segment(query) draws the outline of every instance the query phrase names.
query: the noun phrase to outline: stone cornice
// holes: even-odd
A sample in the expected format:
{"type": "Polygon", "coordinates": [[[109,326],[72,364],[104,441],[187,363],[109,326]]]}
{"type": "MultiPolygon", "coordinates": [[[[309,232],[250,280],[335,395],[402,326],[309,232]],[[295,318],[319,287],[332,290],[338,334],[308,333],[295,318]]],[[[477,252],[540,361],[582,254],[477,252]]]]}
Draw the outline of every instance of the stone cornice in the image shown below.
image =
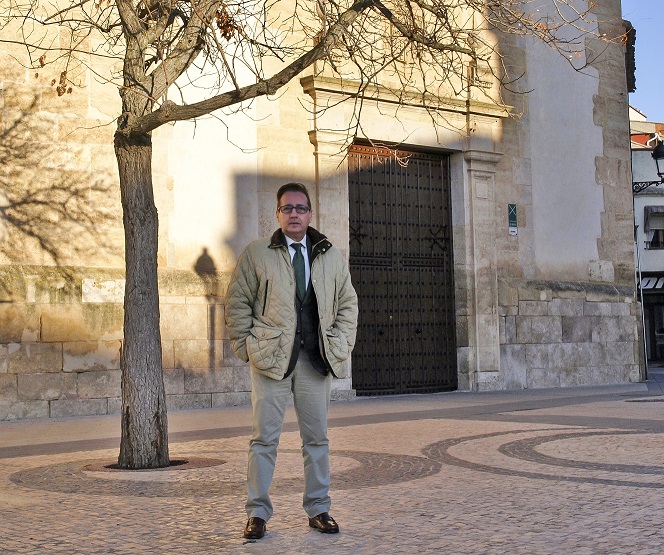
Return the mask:
{"type": "Polygon", "coordinates": [[[491,173],[495,173],[495,167],[498,163],[503,155],[502,153],[476,150],[466,150],[464,153],[464,157],[470,170],[487,172],[491,173]]]}
{"type": "Polygon", "coordinates": [[[310,75],[299,79],[304,92],[315,98],[317,94],[322,93],[341,98],[360,98],[384,103],[395,104],[417,108],[422,108],[494,118],[504,118],[509,117],[512,110],[511,106],[495,103],[449,97],[440,97],[433,94],[427,94],[423,95],[414,89],[402,89],[399,94],[387,87],[371,85],[359,92],[359,81],[310,75]]]}

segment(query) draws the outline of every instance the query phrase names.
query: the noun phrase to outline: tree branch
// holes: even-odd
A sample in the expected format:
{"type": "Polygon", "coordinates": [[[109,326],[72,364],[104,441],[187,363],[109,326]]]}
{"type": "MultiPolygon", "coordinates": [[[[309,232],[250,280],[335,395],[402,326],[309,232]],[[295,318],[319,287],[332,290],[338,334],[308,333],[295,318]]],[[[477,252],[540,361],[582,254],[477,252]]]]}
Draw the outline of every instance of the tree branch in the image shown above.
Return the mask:
{"type": "Polygon", "coordinates": [[[449,51],[470,55],[475,54],[471,49],[451,44],[444,44],[425,36],[415,28],[409,30],[408,26],[394,16],[394,15],[380,0],[376,0],[375,3],[376,8],[401,34],[405,38],[411,41],[442,52],[449,51]]]}
{"type": "Polygon", "coordinates": [[[170,52],[168,56],[148,77],[142,84],[143,88],[150,91],[152,98],[159,98],[164,95],[166,91],[191,65],[199,54],[204,45],[203,37],[208,32],[214,32],[209,29],[219,2],[218,0],[205,0],[197,4],[192,3],[192,14],[185,26],[184,31],[175,49],[170,52]]]}
{"type": "Polygon", "coordinates": [[[126,126],[117,132],[127,135],[147,133],[168,122],[186,120],[206,115],[213,111],[259,97],[274,94],[296,76],[316,61],[324,58],[331,49],[337,44],[352,25],[360,14],[375,5],[375,0],[359,0],[340,16],[337,22],[331,26],[317,45],[270,78],[242,88],[217,95],[211,98],[185,106],[178,105],[171,101],[164,102],[157,110],[127,122],[126,126]]]}

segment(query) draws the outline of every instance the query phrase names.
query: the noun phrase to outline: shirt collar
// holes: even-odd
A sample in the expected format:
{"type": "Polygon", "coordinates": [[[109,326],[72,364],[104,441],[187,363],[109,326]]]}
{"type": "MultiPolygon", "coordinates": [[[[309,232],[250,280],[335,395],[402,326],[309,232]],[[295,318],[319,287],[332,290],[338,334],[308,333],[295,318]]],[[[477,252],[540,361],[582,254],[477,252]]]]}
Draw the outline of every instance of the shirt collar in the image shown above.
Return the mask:
{"type": "MultiPolygon", "coordinates": [[[[295,241],[286,235],[284,235],[284,236],[286,240],[288,248],[289,247],[294,243],[298,242],[296,241],[295,241]]],[[[305,235],[301,241],[299,241],[305,248],[306,250],[307,244],[307,238],[306,233],[305,235]]]]}

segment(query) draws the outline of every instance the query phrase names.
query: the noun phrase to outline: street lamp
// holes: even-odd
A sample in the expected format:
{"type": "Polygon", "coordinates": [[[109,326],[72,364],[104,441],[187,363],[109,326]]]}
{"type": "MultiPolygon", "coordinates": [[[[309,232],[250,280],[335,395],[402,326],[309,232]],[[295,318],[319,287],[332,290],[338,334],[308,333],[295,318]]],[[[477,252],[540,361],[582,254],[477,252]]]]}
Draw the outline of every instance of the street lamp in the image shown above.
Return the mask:
{"type": "Polygon", "coordinates": [[[656,139],[656,145],[652,152],[652,156],[655,161],[657,169],[657,175],[661,178],[657,181],[632,182],[633,193],[637,193],[651,186],[655,185],[664,184],[664,142],[657,137],[656,139]]]}

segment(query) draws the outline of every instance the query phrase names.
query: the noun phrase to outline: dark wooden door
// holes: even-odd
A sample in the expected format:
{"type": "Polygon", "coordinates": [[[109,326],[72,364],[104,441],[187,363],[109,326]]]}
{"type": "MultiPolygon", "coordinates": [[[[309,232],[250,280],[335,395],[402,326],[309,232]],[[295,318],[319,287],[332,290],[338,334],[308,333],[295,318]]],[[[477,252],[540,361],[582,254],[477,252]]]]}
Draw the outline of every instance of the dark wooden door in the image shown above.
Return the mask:
{"type": "Polygon", "coordinates": [[[357,342],[353,355],[353,386],[359,395],[392,394],[454,390],[457,386],[453,262],[450,199],[449,157],[415,152],[397,151],[353,144],[349,153],[350,265],[353,283],[358,293],[360,310],[357,342]]]}

